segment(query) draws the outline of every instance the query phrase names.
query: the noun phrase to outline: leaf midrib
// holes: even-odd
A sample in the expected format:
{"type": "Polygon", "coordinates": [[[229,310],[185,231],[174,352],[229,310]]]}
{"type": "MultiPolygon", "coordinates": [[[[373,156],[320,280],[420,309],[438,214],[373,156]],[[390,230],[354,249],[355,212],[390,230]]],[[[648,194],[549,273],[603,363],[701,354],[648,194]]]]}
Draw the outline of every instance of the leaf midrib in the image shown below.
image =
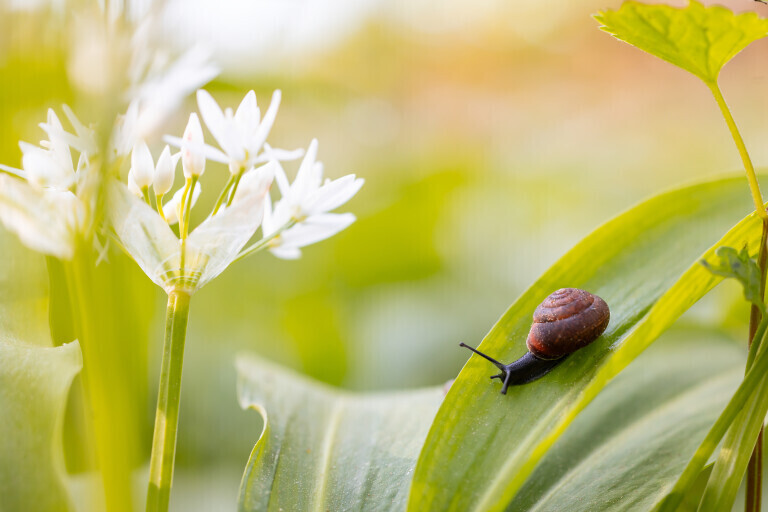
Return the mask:
{"type": "Polygon", "coordinates": [[[345,404],[348,400],[344,397],[340,397],[334,403],[330,413],[323,441],[320,449],[322,454],[318,468],[319,478],[313,494],[312,505],[311,509],[321,512],[325,510],[324,505],[326,494],[326,490],[329,477],[331,461],[331,456],[338,428],[345,404]]]}

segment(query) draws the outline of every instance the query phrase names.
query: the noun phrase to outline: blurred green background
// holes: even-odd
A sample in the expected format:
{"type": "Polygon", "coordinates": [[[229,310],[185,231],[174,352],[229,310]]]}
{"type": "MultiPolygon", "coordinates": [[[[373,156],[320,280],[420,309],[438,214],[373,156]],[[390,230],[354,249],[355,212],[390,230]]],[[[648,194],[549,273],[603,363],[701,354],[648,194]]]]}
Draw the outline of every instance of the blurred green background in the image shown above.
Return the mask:
{"type": "MultiPolygon", "coordinates": [[[[739,159],[709,92],[694,77],[612,39],[589,16],[599,9],[618,7],[619,2],[486,1],[354,2],[264,1],[168,2],[163,13],[167,41],[181,49],[193,41],[212,47],[223,74],[207,87],[221,104],[235,107],[248,89],[255,89],[262,109],[275,88],[283,90],[283,101],[269,143],[282,148],[306,147],[313,136],[320,140],[320,157],[330,178],[354,172],[367,180],[359,194],[340,210],[356,213],[358,221],[339,235],[306,249],[299,261],[279,261],[266,252],[236,264],[194,296],[187,343],[173,509],[211,510],[234,502],[240,475],[261,427],[257,414],[238,409],[233,358],[240,351],[253,351],[326,382],[354,390],[383,390],[442,384],[456,375],[468,355],[457,347],[459,341],[476,344],[519,293],[566,250],[601,223],[646,196],[694,179],[740,168],[739,159]]],[[[2,1],[0,7],[0,163],[20,166],[19,139],[35,143],[44,133],[35,125],[45,119],[45,109],[67,102],[79,113],[89,110],[72,79],[69,49],[77,27],[65,3],[2,1]]],[[[137,348],[136,380],[125,383],[134,399],[148,456],[161,344],[165,296],[124,256],[112,250],[108,268],[124,286],[139,334],[118,342],[137,348]]],[[[758,167],[768,161],[768,68],[764,65],[768,41],[755,43],[724,70],[721,85],[758,167]]],[[[736,287],[728,285],[684,317],[680,324],[719,328],[743,342],[747,315],[736,287]]],[[[224,168],[209,164],[201,206],[211,206],[227,175],[224,168]]],[[[78,435],[70,412],[67,434],[69,468],[76,473],[85,466],[76,462],[78,435]]],[[[194,103],[191,97],[164,131],[179,135],[194,103]]],[[[768,8],[753,1],[721,1],[736,10],[754,10],[768,17],[768,8]]],[[[284,165],[292,177],[297,163],[284,165]]]]}

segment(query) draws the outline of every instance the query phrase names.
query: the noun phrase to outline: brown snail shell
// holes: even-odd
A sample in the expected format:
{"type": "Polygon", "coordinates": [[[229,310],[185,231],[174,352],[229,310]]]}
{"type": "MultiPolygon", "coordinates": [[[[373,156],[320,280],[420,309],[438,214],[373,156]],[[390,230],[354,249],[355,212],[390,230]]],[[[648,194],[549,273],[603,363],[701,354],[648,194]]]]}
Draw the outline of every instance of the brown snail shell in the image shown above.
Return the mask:
{"type": "Polygon", "coordinates": [[[533,323],[526,342],[529,351],[540,359],[558,359],[575,351],[589,344],[598,338],[607,328],[610,318],[610,312],[607,304],[602,298],[580,289],[572,288],[563,288],[549,295],[536,309],[533,316],[533,323]]]}

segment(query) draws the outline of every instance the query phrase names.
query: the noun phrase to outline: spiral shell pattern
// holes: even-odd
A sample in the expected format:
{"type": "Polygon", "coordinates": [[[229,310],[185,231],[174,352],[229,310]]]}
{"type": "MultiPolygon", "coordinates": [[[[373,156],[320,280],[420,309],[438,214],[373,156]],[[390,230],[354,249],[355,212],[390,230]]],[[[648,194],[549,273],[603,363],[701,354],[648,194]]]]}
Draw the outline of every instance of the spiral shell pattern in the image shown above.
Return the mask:
{"type": "Polygon", "coordinates": [[[610,318],[610,311],[605,301],[599,297],[583,290],[574,288],[565,288],[556,291],[547,297],[536,309],[533,316],[533,323],[526,342],[528,349],[533,355],[542,359],[558,359],[575,351],[589,344],[598,338],[607,328],[610,318]]]}

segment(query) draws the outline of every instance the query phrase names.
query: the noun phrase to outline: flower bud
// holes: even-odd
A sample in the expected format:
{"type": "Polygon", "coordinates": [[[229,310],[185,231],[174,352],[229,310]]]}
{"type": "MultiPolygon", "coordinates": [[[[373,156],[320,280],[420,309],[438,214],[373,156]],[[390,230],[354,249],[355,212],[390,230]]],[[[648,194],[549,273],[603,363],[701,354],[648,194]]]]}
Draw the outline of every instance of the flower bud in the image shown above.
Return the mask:
{"type": "Polygon", "coordinates": [[[169,146],[166,145],[158,159],[154,175],[154,190],[157,195],[163,195],[169,192],[173,184],[177,159],[173,158],[171,155],[169,146]]]}
{"type": "Polygon", "coordinates": [[[131,157],[131,170],[135,184],[141,189],[143,189],[152,185],[154,170],[154,163],[149,149],[144,141],[139,141],[134,145],[131,157]]]}
{"type": "Polygon", "coordinates": [[[182,163],[184,175],[187,179],[193,176],[201,176],[205,169],[205,156],[203,152],[204,144],[203,134],[199,119],[196,113],[191,113],[183,137],[185,147],[182,147],[182,163]]]}
{"type": "Polygon", "coordinates": [[[128,188],[130,192],[139,197],[143,197],[142,190],[138,186],[134,178],[134,173],[132,168],[128,173],[127,184],[128,188]]]}

